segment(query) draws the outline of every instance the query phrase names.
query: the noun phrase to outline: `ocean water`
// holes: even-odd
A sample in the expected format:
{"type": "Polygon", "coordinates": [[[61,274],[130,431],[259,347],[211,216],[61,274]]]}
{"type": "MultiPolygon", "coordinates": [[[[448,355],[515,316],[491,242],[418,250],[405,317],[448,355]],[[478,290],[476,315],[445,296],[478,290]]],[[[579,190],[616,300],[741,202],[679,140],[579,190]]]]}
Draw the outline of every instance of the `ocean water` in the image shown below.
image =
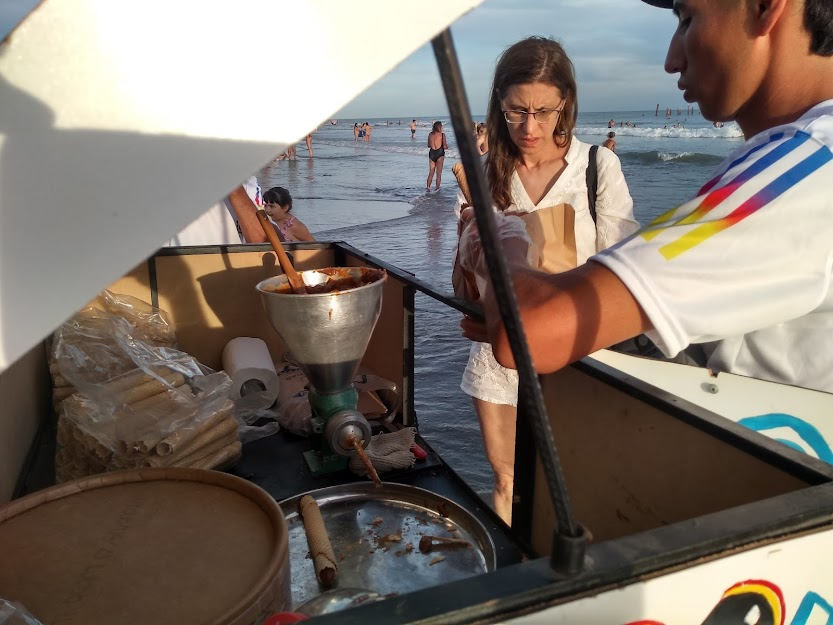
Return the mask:
{"type": "MultiPolygon", "coordinates": [[[[427,137],[434,119],[420,119],[415,139],[410,139],[409,119],[338,120],[337,125],[323,124],[313,136],[313,154],[311,158],[302,140],[297,147],[297,159],[273,162],[257,174],[261,187],[282,186],[290,190],[294,200],[293,212],[319,240],[341,240],[413,274],[441,290],[450,292],[452,255],[456,241],[456,220],[454,212],[457,186],[450,167],[460,158],[449,119],[441,117],[449,144],[440,191],[424,192],[428,170],[427,137]],[[353,123],[369,121],[373,126],[371,143],[353,141],[353,123]]],[[[673,111],[670,119],[653,111],[580,113],[575,134],[583,141],[600,144],[611,129],[616,132],[617,152],[633,198],[636,218],[643,224],[691,197],[728,153],[742,144],[742,135],[735,123],[716,128],[695,112],[673,111]],[[607,129],[610,118],[617,126],[607,129]]],[[[459,381],[468,356],[469,341],[460,335],[458,313],[424,295],[417,294],[415,324],[415,398],[421,433],[462,477],[488,501],[492,483],[491,470],[485,458],[477,419],[468,396],[459,390],[459,381]]]]}

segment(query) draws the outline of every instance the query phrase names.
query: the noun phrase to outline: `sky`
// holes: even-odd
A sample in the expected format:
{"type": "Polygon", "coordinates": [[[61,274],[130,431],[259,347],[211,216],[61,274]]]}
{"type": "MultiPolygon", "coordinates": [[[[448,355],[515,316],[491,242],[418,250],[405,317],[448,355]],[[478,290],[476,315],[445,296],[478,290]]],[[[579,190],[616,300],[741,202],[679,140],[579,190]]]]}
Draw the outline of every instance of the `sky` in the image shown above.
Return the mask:
{"type": "MultiPolygon", "coordinates": [[[[676,26],[676,19],[671,11],[655,8],[637,0],[487,0],[450,26],[473,115],[484,114],[495,63],[501,52],[511,44],[530,35],[548,36],[558,40],[565,48],[575,65],[580,112],[646,110],[687,105],[676,87],[676,77],[664,71],[663,66],[669,40],[676,26]]],[[[374,117],[429,117],[447,114],[447,109],[432,48],[429,42],[341,110],[335,117],[351,118],[374,117]]]]}
{"type": "MultiPolygon", "coordinates": [[[[472,114],[484,115],[494,66],[500,53],[511,44],[530,35],[548,36],[560,41],[573,61],[576,70],[580,112],[653,110],[658,103],[661,108],[687,106],[676,86],[676,78],[664,72],[663,65],[668,43],[677,21],[670,11],[654,8],[638,0],[485,0],[482,4],[452,24],[451,31],[461,68],[472,114]]],[[[445,116],[447,109],[433,52],[429,42],[334,115],[341,118],[420,117],[445,116]]],[[[0,38],[37,4],[37,0],[0,0],[0,38]]]]}

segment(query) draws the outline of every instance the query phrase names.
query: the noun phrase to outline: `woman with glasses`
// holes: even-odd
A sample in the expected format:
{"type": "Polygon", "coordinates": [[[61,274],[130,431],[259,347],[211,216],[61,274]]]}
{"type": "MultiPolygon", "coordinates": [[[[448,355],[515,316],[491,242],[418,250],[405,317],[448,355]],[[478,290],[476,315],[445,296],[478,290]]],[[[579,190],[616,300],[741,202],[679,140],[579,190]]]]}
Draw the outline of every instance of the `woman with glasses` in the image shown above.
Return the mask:
{"type": "MultiPolygon", "coordinates": [[[[496,209],[521,216],[532,242],[529,258],[534,268],[554,273],[567,270],[585,262],[588,257],[635,232],[639,227],[633,216],[631,198],[617,155],[601,147],[596,155],[598,185],[595,200],[595,215],[591,214],[586,178],[590,147],[573,136],[577,113],[577,92],[572,63],[559,43],[547,38],[532,37],[514,44],[504,52],[497,63],[487,111],[487,129],[489,148],[485,161],[486,175],[496,209]]],[[[486,454],[494,472],[493,501],[495,510],[508,524],[511,520],[518,371],[504,368],[495,361],[489,343],[473,342],[461,385],[462,390],[472,396],[480,422],[486,454]]]]}
{"type": "Polygon", "coordinates": [[[281,241],[285,242],[310,241],[315,240],[306,226],[298,219],[289,213],[292,209],[292,198],[288,190],[282,187],[272,187],[263,194],[264,209],[268,215],[281,241]]]}

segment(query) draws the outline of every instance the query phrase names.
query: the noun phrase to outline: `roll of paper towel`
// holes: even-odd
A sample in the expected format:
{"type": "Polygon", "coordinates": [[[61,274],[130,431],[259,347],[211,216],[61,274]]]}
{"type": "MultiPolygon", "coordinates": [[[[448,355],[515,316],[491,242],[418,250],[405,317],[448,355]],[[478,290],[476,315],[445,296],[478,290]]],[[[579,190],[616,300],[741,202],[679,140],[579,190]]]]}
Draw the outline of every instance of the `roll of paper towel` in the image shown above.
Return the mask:
{"type": "Polygon", "coordinates": [[[245,337],[238,337],[229,341],[223,349],[222,360],[224,369],[232,381],[230,396],[237,404],[250,409],[268,408],[273,405],[278,395],[279,383],[272,359],[265,342],[259,338],[245,337]]]}

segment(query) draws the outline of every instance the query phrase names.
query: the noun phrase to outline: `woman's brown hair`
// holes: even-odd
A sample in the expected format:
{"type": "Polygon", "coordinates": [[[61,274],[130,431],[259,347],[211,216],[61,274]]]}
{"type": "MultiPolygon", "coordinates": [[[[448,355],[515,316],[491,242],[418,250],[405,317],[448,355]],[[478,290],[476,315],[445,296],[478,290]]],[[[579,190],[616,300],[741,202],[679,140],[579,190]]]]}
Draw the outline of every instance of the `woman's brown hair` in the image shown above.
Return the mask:
{"type": "Polygon", "coordinates": [[[493,198],[499,210],[504,210],[512,204],[511,191],[511,180],[519,153],[509,134],[501,105],[502,96],[511,86],[539,82],[558,87],[565,101],[553,134],[557,144],[561,147],[570,143],[577,116],[577,92],[573,64],[560,44],[552,39],[540,37],[530,37],[514,44],[504,51],[497,63],[488,105],[486,122],[488,130],[489,150],[486,161],[486,172],[493,198]]]}

